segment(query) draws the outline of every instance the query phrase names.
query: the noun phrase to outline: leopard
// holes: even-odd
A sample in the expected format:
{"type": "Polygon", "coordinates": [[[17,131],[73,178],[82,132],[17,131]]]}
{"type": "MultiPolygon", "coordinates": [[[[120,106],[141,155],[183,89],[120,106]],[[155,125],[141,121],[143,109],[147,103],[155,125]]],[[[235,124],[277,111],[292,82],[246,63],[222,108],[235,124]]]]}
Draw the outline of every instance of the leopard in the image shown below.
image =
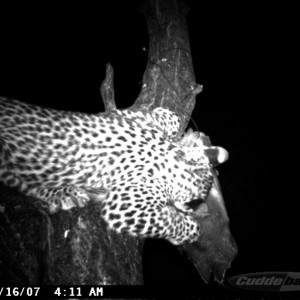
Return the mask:
{"type": "Polygon", "coordinates": [[[159,238],[164,239],[175,245],[194,242],[201,236],[202,230],[200,224],[196,219],[194,209],[189,205],[193,200],[201,199],[203,218],[207,212],[205,201],[212,186],[215,167],[228,159],[228,152],[222,147],[212,146],[208,137],[203,132],[190,130],[181,131],[182,122],[178,114],[165,107],[157,107],[151,110],[129,108],[120,110],[116,109],[92,114],[54,109],[27,103],[0,96],[0,182],[9,187],[15,188],[27,196],[32,196],[48,206],[50,215],[62,210],[70,211],[75,207],[83,207],[92,202],[102,204],[101,215],[110,230],[143,238],[159,238]]]}

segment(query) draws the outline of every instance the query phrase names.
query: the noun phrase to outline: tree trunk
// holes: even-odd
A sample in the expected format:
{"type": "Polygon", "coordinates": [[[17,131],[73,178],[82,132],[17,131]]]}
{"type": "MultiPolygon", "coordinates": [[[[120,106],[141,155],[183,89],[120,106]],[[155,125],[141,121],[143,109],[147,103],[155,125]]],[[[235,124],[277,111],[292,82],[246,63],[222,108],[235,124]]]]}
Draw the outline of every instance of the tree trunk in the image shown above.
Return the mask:
{"type": "Polygon", "coordinates": [[[148,63],[143,78],[143,84],[142,89],[133,107],[152,109],[159,106],[167,108],[175,112],[180,116],[183,125],[181,130],[184,130],[188,123],[194,107],[196,95],[202,91],[202,86],[196,83],[192,63],[188,33],[186,21],[186,16],[188,9],[183,1],[171,0],[168,1],[150,0],[143,7],[147,22],[149,35],[149,46],[148,63]]]}

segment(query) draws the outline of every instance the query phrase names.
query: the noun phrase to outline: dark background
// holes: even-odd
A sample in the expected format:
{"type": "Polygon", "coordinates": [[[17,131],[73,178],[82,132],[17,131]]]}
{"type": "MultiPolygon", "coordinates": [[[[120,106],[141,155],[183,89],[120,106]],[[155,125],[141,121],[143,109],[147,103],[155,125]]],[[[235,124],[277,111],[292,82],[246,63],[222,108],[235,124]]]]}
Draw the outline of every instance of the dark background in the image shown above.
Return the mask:
{"type": "MultiPolygon", "coordinates": [[[[300,272],[299,217],[297,206],[299,199],[295,172],[299,149],[295,142],[294,131],[298,113],[287,104],[288,98],[280,93],[282,82],[286,74],[282,68],[285,63],[285,55],[282,48],[281,30],[282,16],[272,12],[277,7],[245,6],[207,7],[190,1],[188,19],[192,55],[197,83],[203,84],[205,90],[197,96],[197,103],[192,116],[199,130],[209,135],[213,143],[228,150],[230,158],[225,164],[219,167],[221,185],[231,223],[230,228],[239,248],[239,252],[226,276],[234,276],[242,273],[276,271],[289,271],[300,272]]],[[[125,108],[133,104],[140,90],[147,61],[148,36],[145,22],[137,4],[129,1],[121,5],[115,1],[105,4],[96,4],[45,5],[1,7],[0,34],[0,95],[50,107],[91,113],[103,110],[99,87],[105,75],[105,64],[110,61],[115,71],[115,95],[118,108],[125,108]]],[[[164,241],[147,239],[144,250],[144,267],[145,283],[198,283],[201,279],[190,262],[177,253],[177,249],[164,241]]]]}

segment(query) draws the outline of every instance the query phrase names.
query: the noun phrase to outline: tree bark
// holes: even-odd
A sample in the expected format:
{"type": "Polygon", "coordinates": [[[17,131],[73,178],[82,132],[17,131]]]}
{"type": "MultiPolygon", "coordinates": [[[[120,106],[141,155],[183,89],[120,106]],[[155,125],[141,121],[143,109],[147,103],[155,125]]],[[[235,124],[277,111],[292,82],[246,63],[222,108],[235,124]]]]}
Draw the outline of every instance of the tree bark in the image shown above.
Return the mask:
{"type": "Polygon", "coordinates": [[[202,91],[202,86],[196,83],[192,63],[186,17],[188,9],[183,1],[171,0],[165,1],[151,0],[144,3],[142,10],[145,14],[148,27],[149,39],[149,50],[147,67],[143,77],[143,85],[140,93],[134,104],[133,108],[146,108],[151,110],[158,106],[167,108],[176,113],[180,116],[182,123],[182,130],[184,130],[188,123],[195,104],[195,96],[202,91]]]}

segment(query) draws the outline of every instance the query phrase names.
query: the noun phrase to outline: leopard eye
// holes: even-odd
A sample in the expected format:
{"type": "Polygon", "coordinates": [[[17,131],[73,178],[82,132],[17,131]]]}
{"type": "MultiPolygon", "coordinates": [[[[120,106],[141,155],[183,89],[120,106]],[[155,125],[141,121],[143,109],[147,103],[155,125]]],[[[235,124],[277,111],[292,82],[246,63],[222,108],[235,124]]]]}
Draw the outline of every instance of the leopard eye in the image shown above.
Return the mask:
{"type": "Polygon", "coordinates": [[[185,203],[186,206],[194,211],[196,211],[199,206],[205,202],[202,199],[198,198],[197,199],[193,199],[190,201],[185,203]]]}

